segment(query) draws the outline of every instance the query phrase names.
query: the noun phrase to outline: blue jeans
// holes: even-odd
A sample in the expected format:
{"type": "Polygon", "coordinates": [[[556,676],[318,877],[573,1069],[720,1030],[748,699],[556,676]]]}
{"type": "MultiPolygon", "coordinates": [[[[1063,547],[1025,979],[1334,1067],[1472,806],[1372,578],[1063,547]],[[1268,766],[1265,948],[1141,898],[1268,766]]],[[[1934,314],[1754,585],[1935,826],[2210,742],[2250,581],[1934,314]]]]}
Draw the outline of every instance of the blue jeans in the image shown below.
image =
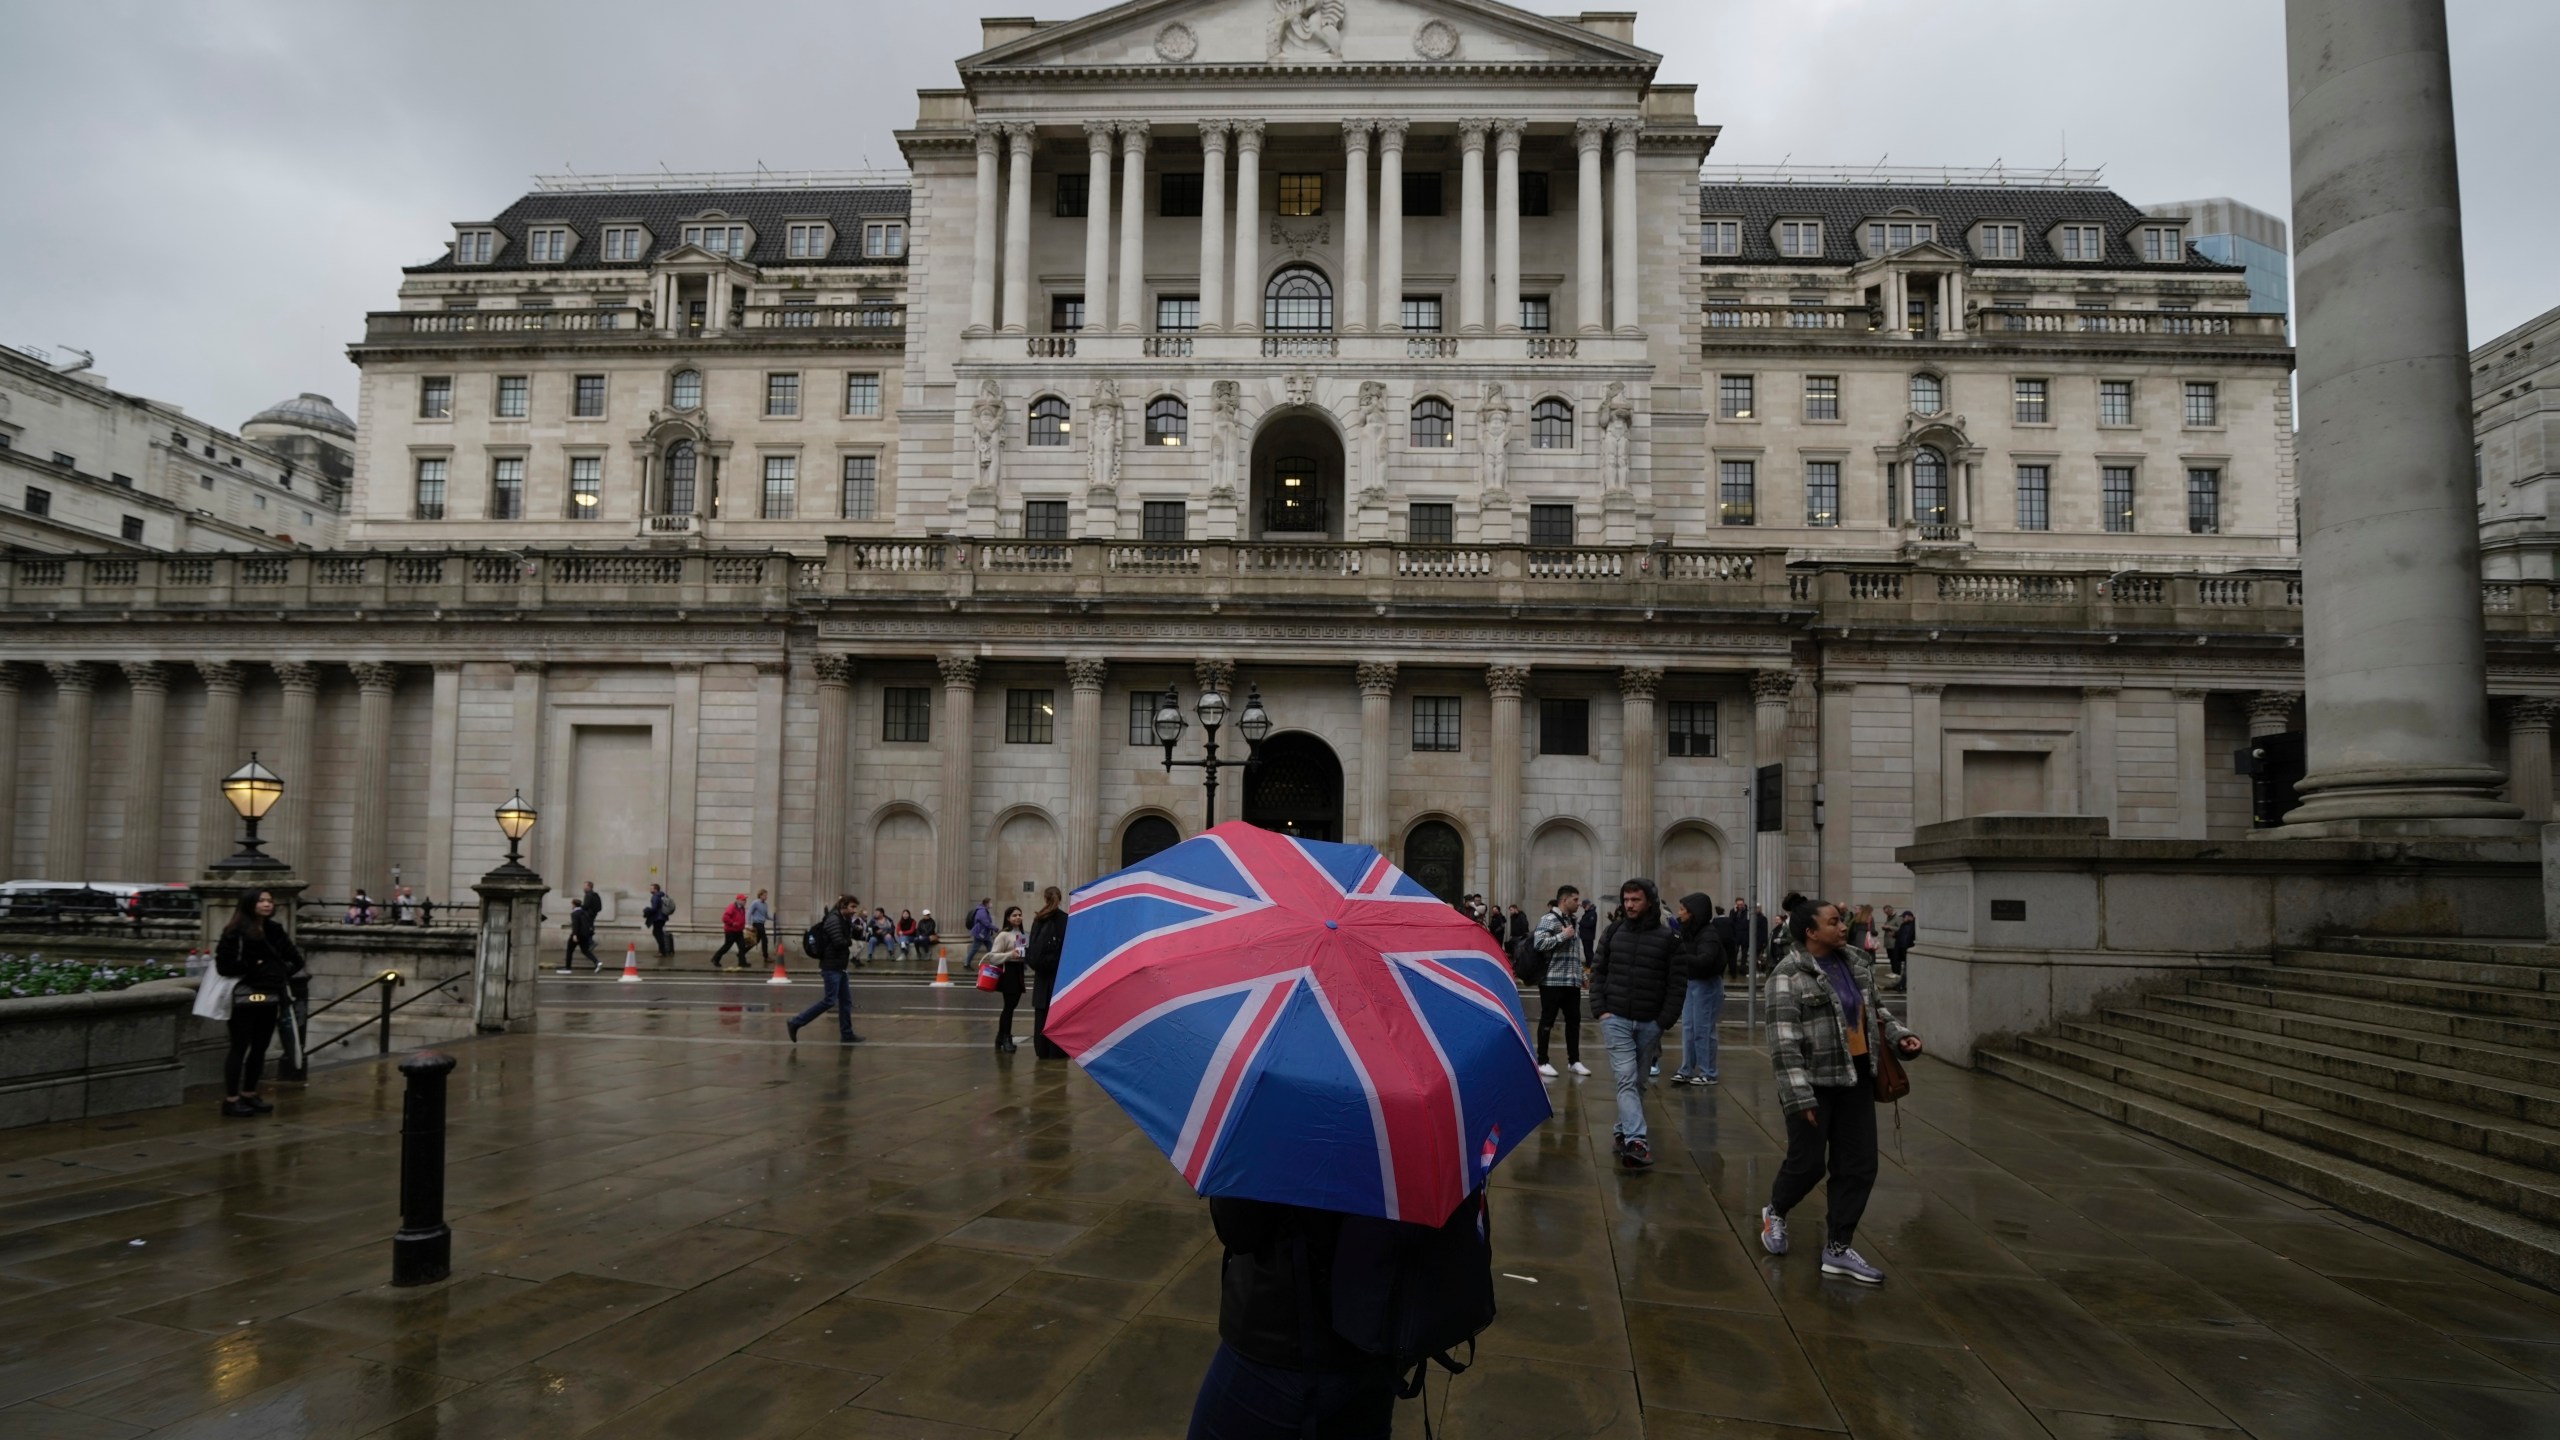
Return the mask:
{"type": "Polygon", "coordinates": [[[831,1007],[837,1011],[842,1039],[849,1039],[853,1036],[850,982],[848,972],[842,969],[821,970],[822,998],[802,1011],[792,1022],[794,1027],[805,1027],[824,1014],[831,1007]]]}
{"type": "Polygon", "coordinates": [[[1326,1440],[1388,1440],[1394,1417],[1394,1376],[1382,1367],[1363,1373],[1289,1370],[1248,1360],[1221,1343],[1198,1392],[1187,1435],[1189,1440],[1299,1440],[1303,1437],[1322,1437],[1326,1440]]]}
{"type": "Polygon", "coordinates": [[[1616,1084],[1617,1116],[1614,1132],[1629,1139],[1645,1139],[1649,1135],[1642,1098],[1649,1069],[1659,1061],[1661,1048],[1661,1026],[1653,1022],[1639,1022],[1614,1014],[1602,1020],[1601,1029],[1616,1084]]]}
{"type": "Polygon", "coordinates": [[[1691,980],[1687,982],[1684,1010],[1680,1075],[1701,1075],[1710,1079],[1719,1079],[1719,1048],[1717,1028],[1724,999],[1724,981],[1720,978],[1715,980],[1691,980]]]}

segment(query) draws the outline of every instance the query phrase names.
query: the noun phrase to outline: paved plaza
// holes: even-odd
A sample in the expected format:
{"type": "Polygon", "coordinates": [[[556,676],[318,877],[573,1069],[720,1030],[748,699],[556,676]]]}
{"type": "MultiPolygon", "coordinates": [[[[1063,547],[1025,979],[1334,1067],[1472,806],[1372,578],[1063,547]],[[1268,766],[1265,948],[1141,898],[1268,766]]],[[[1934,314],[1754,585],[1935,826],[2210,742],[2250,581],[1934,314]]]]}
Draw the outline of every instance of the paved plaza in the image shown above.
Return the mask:
{"type": "MultiPolygon", "coordinates": [[[[450,1191],[456,1274],[434,1288],[389,1289],[401,1085],[387,1060],[323,1070],[263,1122],[222,1121],[209,1096],[178,1109],[0,1134],[0,1432],[16,1440],[126,1436],[801,1436],[875,1440],[1178,1436],[1214,1340],[1217,1255],[1202,1202],[1077,1069],[988,1053],[988,999],[877,983],[859,991],[869,1045],[785,1044],[777,1008],[815,993],[694,978],[627,986],[548,981],[544,1032],[455,1045],[450,1191]]],[[[1657,1170],[1626,1176],[1605,1163],[1610,1094],[1603,1076],[1554,1084],[1559,1113],[1498,1171],[1493,1203],[1502,1312],[1475,1370],[1429,1391],[1440,1433],[1462,1440],[1540,1437],[2315,1437],[2560,1435],[2560,1299],[2044,1099],[2010,1083],[1921,1063],[1860,1241],[1893,1278],[1876,1292],[1820,1279],[1810,1244],[1782,1263],[1759,1253],[1753,1223],[1780,1152],[1766,1061],[1732,1043],[1721,1089],[1655,1092],[1657,1170]]],[[[1820,1198],[1798,1213],[1800,1235],[1818,1233],[1820,1198]]],[[[1404,1405],[1398,1434],[1421,1434],[1419,1407],[1404,1405]]]]}

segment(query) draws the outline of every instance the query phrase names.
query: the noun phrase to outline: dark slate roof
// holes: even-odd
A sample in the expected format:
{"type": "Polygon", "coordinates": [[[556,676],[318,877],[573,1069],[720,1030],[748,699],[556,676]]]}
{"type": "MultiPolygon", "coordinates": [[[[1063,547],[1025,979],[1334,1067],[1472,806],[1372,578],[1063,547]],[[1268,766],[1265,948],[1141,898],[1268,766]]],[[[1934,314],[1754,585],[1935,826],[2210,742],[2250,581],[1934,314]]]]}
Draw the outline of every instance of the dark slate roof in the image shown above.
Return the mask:
{"type": "Polygon", "coordinates": [[[2167,265],[2141,261],[2133,233],[2150,217],[2111,190],[2052,186],[1712,185],[1701,185],[1701,218],[1741,218],[1741,256],[1705,256],[1706,263],[1749,265],[1859,264],[1869,258],[1861,247],[1864,221],[1901,209],[1938,220],[1938,242],[1952,249],[1966,249],[1970,228],[1979,221],[2017,222],[2022,226],[2020,260],[1994,262],[2003,266],[2085,269],[2136,268],[2239,273],[2244,268],[2207,260],[2190,249],[2183,263],[2167,265]],[[2107,235],[2107,258],[2099,262],[2061,260],[2046,238],[2051,227],[2067,222],[2101,224],[2107,235]],[[1819,260],[1779,255],[1771,231],[1781,218],[1823,220],[1824,253],[1819,260]]]}
{"type": "Polygon", "coordinates": [[[431,262],[406,268],[410,272],[505,270],[572,271],[635,267],[632,262],[604,262],[600,234],[607,224],[638,222],[651,234],[650,260],[679,247],[684,223],[711,211],[752,226],[755,239],[746,260],[753,265],[859,264],[862,220],[908,217],[911,193],[904,185],[832,189],[773,188],[693,191],[615,190],[530,193],[510,205],[490,222],[507,240],[491,265],[456,266],[449,251],[431,262]],[[529,266],[523,262],[529,228],[563,222],[576,231],[577,241],[566,263],[529,266]],[[831,254],[818,261],[786,258],[787,223],[812,219],[827,219],[835,229],[831,254]]]}

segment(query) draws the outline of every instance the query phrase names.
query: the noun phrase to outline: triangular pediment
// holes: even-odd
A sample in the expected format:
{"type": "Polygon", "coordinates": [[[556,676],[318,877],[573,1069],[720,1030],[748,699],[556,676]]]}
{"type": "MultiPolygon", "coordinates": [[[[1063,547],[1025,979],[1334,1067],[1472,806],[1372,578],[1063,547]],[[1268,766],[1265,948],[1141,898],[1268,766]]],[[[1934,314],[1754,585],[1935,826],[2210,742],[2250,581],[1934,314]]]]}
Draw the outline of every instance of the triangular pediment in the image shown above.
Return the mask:
{"type": "Polygon", "coordinates": [[[1135,0],[1078,19],[1060,22],[961,59],[963,76],[992,71],[1141,67],[1172,70],[1239,66],[1536,65],[1653,68],[1661,57],[1630,43],[1490,0],[1135,0]]]}

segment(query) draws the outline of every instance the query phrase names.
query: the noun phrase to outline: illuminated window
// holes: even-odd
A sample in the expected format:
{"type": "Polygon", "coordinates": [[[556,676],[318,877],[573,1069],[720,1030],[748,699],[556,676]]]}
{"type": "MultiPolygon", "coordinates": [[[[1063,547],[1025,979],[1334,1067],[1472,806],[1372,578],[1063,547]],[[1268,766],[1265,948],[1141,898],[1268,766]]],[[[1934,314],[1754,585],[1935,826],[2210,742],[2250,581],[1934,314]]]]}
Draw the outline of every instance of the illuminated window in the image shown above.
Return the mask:
{"type": "Polygon", "coordinates": [[[1323,175],[1316,173],[1283,173],[1277,177],[1278,215],[1292,217],[1313,216],[1323,213],[1323,175]]]}

